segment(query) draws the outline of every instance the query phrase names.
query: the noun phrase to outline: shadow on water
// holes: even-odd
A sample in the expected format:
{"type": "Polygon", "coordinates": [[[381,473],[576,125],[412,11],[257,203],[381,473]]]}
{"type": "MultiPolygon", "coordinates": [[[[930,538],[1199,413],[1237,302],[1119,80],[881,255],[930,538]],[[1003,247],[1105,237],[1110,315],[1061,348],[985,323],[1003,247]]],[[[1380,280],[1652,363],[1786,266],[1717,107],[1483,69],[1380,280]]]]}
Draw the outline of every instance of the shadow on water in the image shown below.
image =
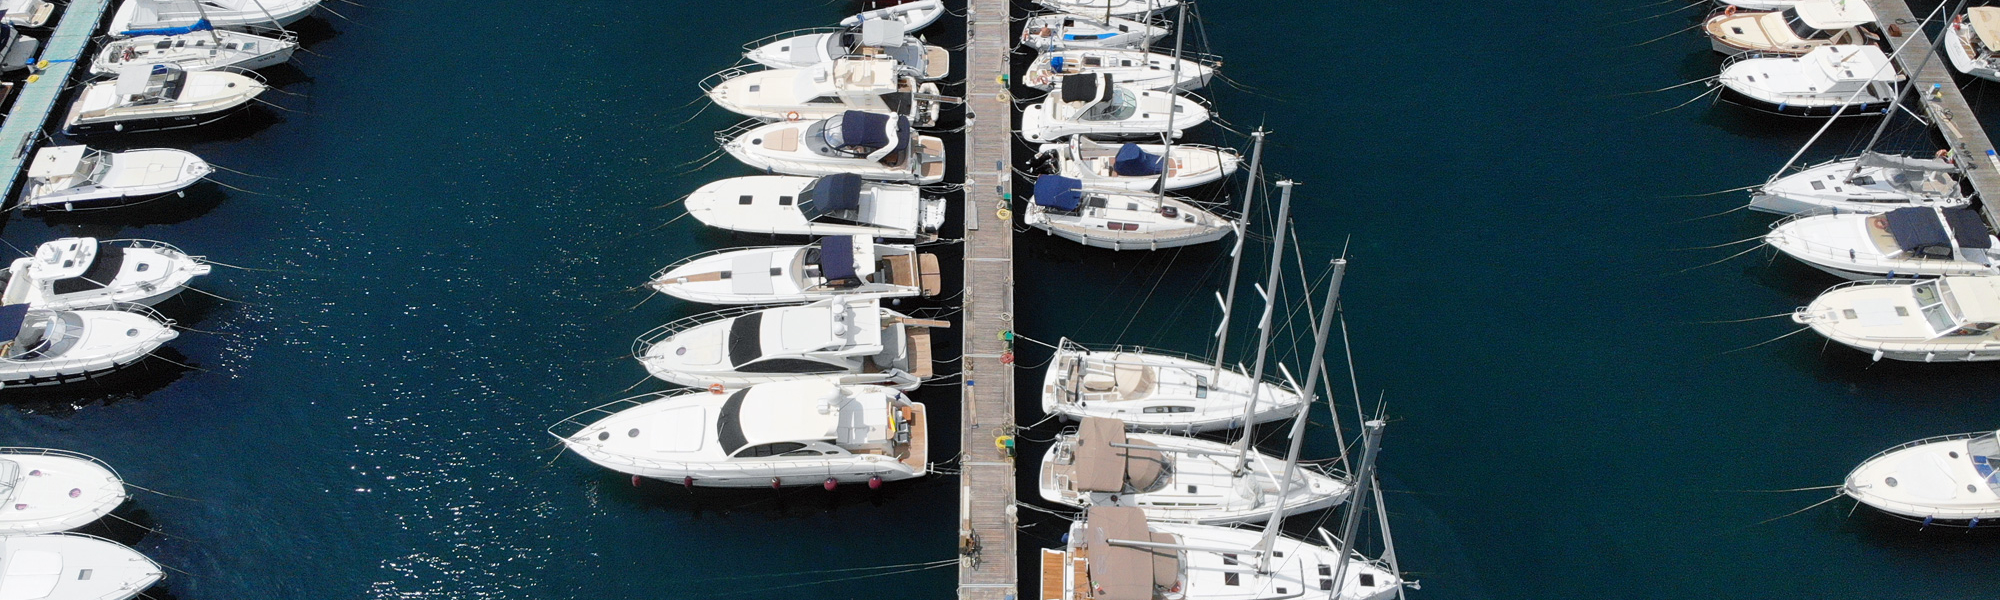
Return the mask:
{"type": "MultiPolygon", "coordinates": [[[[916,480],[884,483],[881,489],[870,490],[866,484],[845,484],[830,492],[816,484],[803,487],[740,489],[688,488],[676,482],[640,478],[635,483],[629,475],[601,470],[578,480],[583,486],[594,486],[604,500],[644,509],[683,512],[694,518],[746,515],[779,518],[796,518],[830,513],[845,509],[861,507],[881,508],[902,505],[907,499],[934,496],[935,488],[955,486],[955,478],[934,475],[916,480]]],[[[565,456],[563,460],[581,460],[565,456]]]]}
{"type": "Polygon", "coordinates": [[[137,226],[178,224],[203,216],[220,206],[234,194],[216,182],[204,180],[194,184],[177,195],[170,195],[136,205],[107,209],[69,212],[47,211],[31,213],[27,216],[39,218],[51,226],[69,226],[74,235],[106,238],[119,237],[121,232],[137,226]]]}
{"type": "MultiPolygon", "coordinates": [[[[206,143],[246,140],[283,121],[286,110],[299,110],[255,103],[214,122],[195,127],[157,131],[121,132],[115,135],[57,136],[59,143],[84,143],[94,148],[115,151],[143,148],[187,148],[206,143]]],[[[259,95],[259,100],[283,106],[290,97],[259,95]]]]}
{"type": "MultiPolygon", "coordinates": [[[[286,28],[297,35],[300,48],[308,50],[315,46],[341,36],[342,32],[335,28],[332,20],[338,17],[329,17],[316,14],[299,20],[286,28]]],[[[342,9],[343,15],[348,12],[342,9]]]]}
{"type": "Polygon", "coordinates": [[[146,397],[167,387],[200,367],[193,360],[169,346],[156,350],[152,356],[116,371],[79,382],[39,388],[13,388],[0,390],[0,404],[9,405],[26,413],[53,416],[68,416],[87,406],[108,406],[125,401],[146,397]]]}

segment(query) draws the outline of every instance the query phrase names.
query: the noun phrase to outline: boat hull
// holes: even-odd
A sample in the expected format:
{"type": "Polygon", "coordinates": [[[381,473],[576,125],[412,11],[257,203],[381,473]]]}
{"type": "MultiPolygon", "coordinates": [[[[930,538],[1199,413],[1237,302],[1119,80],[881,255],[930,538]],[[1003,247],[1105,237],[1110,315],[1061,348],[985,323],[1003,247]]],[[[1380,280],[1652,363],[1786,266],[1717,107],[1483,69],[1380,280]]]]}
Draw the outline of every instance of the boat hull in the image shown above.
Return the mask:
{"type": "Polygon", "coordinates": [[[171,115],[133,119],[84,123],[72,123],[65,126],[64,133],[75,136],[99,135],[110,133],[124,133],[148,131],[161,131],[196,127],[219,121],[245,109],[248,105],[247,99],[244,103],[218,111],[188,115],[171,115]]]}
{"type": "Polygon", "coordinates": [[[1853,105],[1795,105],[1772,102],[1750,96],[1724,85],[1719,97],[1721,101],[1764,112],[1786,116],[1809,118],[1827,118],[1837,115],[1848,117],[1862,117],[1883,116],[1892,105],[1888,102],[1872,102],[1853,105]]]}

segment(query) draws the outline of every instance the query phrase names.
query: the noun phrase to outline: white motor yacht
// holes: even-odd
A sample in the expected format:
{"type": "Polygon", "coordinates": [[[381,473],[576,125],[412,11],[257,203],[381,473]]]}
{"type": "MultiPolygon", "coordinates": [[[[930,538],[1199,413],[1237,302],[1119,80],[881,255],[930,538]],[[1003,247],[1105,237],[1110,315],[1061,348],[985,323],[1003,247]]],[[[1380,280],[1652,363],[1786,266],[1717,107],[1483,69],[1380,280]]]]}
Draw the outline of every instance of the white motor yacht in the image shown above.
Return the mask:
{"type": "Polygon", "coordinates": [[[122,306],[123,310],[54,311],[30,308],[27,304],[0,305],[0,332],[14,332],[12,340],[0,344],[0,386],[13,387],[47,386],[82,381],[139,361],[161,345],[178,336],[171,323],[149,309],[134,305],[122,306]]]}
{"type": "Polygon", "coordinates": [[[0,535],[51,533],[73,529],[98,520],[122,504],[127,497],[124,483],[109,465],[93,457],[78,453],[52,449],[8,447],[0,449],[0,535]]]}
{"type": "Polygon", "coordinates": [[[1932,277],[1950,275],[1986,275],[2000,273],[1991,251],[2000,241],[1992,236],[1976,212],[1967,208],[1947,208],[1912,207],[1892,210],[1881,214],[1838,214],[1801,216],[1774,224],[1764,242],[1778,250],[1815,268],[1855,281],[1888,277],[1932,277]]]}
{"type": "Polygon", "coordinates": [[[54,11],[55,4],[46,0],[6,0],[0,2],[0,21],[18,27],[43,27],[54,11]]]}
{"type": "Polygon", "coordinates": [[[1991,81],[2000,81],[2000,7],[1971,7],[1945,28],[1943,44],[1945,53],[1954,69],[1964,74],[1991,81]]]}
{"type": "Polygon", "coordinates": [[[843,57],[887,57],[896,60],[903,72],[927,81],[942,79],[950,74],[950,53],[946,48],[924,44],[920,39],[908,35],[900,22],[878,20],[865,22],[857,27],[823,27],[798,30],[777,34],[744,45],[744,57],[755,63],[774,68],[807,68],[822,65],[843,57]]]}
{"type": "Polygon", "coordinates": [[[841,173],[816,178],[793,176],[755,176],[731,178],[706,184],[690,195],[683,203],[690,214],[705,225],[727,230],[754,233],[815,236],[846,235],[891,239],[933,240],[946,215],[945,199],[924,197],[917,186],[863,181],[857,174],[841,173]]]}
{"type": "Polygon", "coordinates": [[[1841,489],[1842,493],[1860,502],[1892,515],[1931,524],[1975,526],[1981,521],[2000,517],[2000,444],[1993,430],[1935,437],[1909,442],[1879,453],[1863,462],[1848,475],[1841,489]]]}
{"type": "Polygon", "coordinates": [[[29,166],[19,205],[24,210],[71,211],[122,207],[154,200],[171,194],[184,195],[184,190],[213,172],[213,167],[194,154],[182,150],[161,148],[108,152],[77,145],[43,147],[37,150],[29,166]]]}
{"type": "Polygon", "coordinates": [[[1792,315],[1795,322],[1807,325],[1829,340],[1870,354],[1875,360],[1887,359],[1917,362],[1979,362],[2000,360],[2000,336],[1993,330],[2000,325],[2000,276],[1948,276],[1937,279],[1898,279],[1849,282],[1827,290],[1792,315]]]}
{"type": "Polygon", "coordinates": [[[1720,100],[1767,112],[1798,117],[1828,117],[1838,114],[1854,116],[1879,116],[1887,113],[1895,103],[1903,76],[1890,65],[1888,57],[1876,46],[1819,46],[1803,56],[1772,56],[1749,54],[1733,57],[1726,62],[1716,81],[1722,86],[1720,100]]]}
{"type": "Polygon", "coordinates": [[[1868,28],[1874,25],[1876,17],[1866,1],[1855,0],[1800,0],[1787,7],[1773,7],[1768,11],[1746,11],[1730,6],[1710,16],[1703,25],[1715,51],[1726,54],[1763,53],[1786,55],[1801,55],[1820,47],[1830,45],[1874,45],[1880,37],[1868,28]]]}
{"type": "Polygon", "coordinates": [[[1220,240],[1235,230],[1235,223],[1181,198],[1149,193],[1084,189],[1080,180],[1054,175],[1044,175],[1036,179],[1034,196],[1022,221],[1047,233],[1089,246],[1114,250],[1152,250],[1201,244],[1220,240]]]}
{"type": "Polygon", "coordinates": [[[871,485],[919,477],[928,472],[925,408],[895,389],[881,386],[838,386],[819,381],[792,381],[762,384],[726,393],[699,391],[656,394],[614,402],[568,418],[549,429],[570,450],[600,466],[639,477],[678,482],[691,487],[774,487],[867,482],[871,485]]]}
{"type": "Polygon", "coordinates": [[[856,27],[870,21],[892,21],[900,24],[908,31],[913,32],[923,29],[933,23],[947,11],[942,0],[912,0],[880,8],[861,12],[845,18],[839,24],[843,26],[856,27]]]}
{"type": "Polygon", "coordinates": [[[839,116],[846,111],[861,111],[899,115],[908,118],[919,128],[934,125],[945,98],[939,95],[936,83],[920,83],[915,77],[899,73],[897,61],[884,57],[850,57],[806,68],[753,70],[734,68],[712,75],[699,84],[705,94],[720,107],[735,113],[766,120],[819,120],[839,116]]]}
{"type": "Polygon", "coordinates": [[[1109,74],[1064,76],[1056,90],[1046,94],[1043,101],[1023,107],[1020,119],[1020,132],[1031,143],[1048,143],[1074,134],[1110,139],[1154,138],[1165,134],[1177,139],[1183,131],[1206,122],[1211,118],[1210,111],[1197,101],[1168,92],[1131,89],[1113,84],[1109,74]]]}
{"type": "Polygon", "coordinates": [[[753,120],[717,133],[716,139],[728,153],[748,165],[775,174],[814,176],[853,173],[866,179],[927,185],[941,182],[945,174],[946,149],[941,138],[915,134],[907,117],[856,111],[848,111],[824,120],[764,122],[753,120]]]}
{"type": "MultiPolygon", "coordinates": [[[[1044,549],[1040,570],[1045,589],[1060,591],[1042,600],[1252,600],[1274,598],[1314,600],[1387,600],[1395,597],[1406,583],[1383,562],[1354,554],[1343,558],[1338,550],[1278,534],[1272,541],[1267,571],[1258,569],[1264,534],[1256,530],[1206,525],[1148,522],[1147,515],[1137,508],[1096,506],[1072,524],[1062,549],[1044,549]]],[[[1337,542],[1323,528],[1319,533],[1330,546],[1337,542]]]]}
{"type": "Polygon", "coordinates": [[[1177,62],[1173,56],[1139,50],[1099,49],[1075,49],[1043,52],[1027,69],[1021,81],[1033,89],[1050,90],[1065,76],[1102,74],[1109,75],[1114,85],[1133,89],[1163,91],[1193,91],[1205,86],[1221,63],[1200,56],[1186,55],[1177,62]]]}
{"type": "Polygon", "coordinates": [[[934,296],[941,291],[941,274],[936,255],[917,252],[914,246],[875,244],[864,238],[849,236],[827,236],[812,244],[801,246],[781,246],[718,250],[685,259],[655,273],[648,285],[657,291],[689,301],[724,305],[806,302],[836,297],[852,299],[934,296]]]}
{"type": "Polygon", "coordinates": [[[1942,160],[1864,152],[1859,156],[1825,162],[1772,180],[1752,190],[1749,206],[1752,210],[1782,214],[1817,213],[1880,213],[1907,207],[1954,207],[1967,205],[1971,200],[1961,189],[1958,166],[1942,160]]]}
{"type": "Polygon", "coordinates": [[[128,304],[153,305],[184,290],[194,277],[208,274],[212,267],[200,257],[191,256],[172,245],[157,241],[129,239],[99,241],[93,237],[59,239],[41,244],[34,256],[15,259],[0,275],[5,281],[4,293],[0,295],[0,304],[26,304],[34,308],[54,310],[109,309],[128,304]]]}
{"type": "Polygon", "coordinates": [[[1056,175],[1078,179],[1088,188],[1133,191],[1158,191],[1164,183],[1165,190],[1177,190],[1208,184],[1234,175],[1243,159],[1233,150],[1198,144],[1114,144],[1098,142],[1081,137],[1071,137],[1067,141],[1041,145],[1031,170],[1040,175],[1056,175]]]}
{"type": "Polygon", "coordinates": [[[1171,355],[1155,350],[1117,348],[1094,350],[1063,338],[1045,374],[1040,403],[1044,412],[1069,418],[1102,417],[1122,420],[1128,428],[1138,431],[1196,433],[1229,429],[1289,418],[1304,406],[1294,389],[1270,380],[1253,384],[1250,377],[1241,371],[1216,367],[1190,357],[1171,355]],[[1257,396],[1254,414],[1250,414],[1253,387],[1257,396]]]}
{"type": "Polygon", "coordinates": [[[1090,15],[1104,15],[1139,19],[1180,5],[1180,0],[1034,0],[1039,4],[1050,9],[1066,13],[1090,15]]]}
{"type": "Polygon", "coordinates": [[[310,15],[320,5],[320,0],[122,0],[107,29],[115,37],[129,37],[183,33],[205,20],[217,28],[256,31],[280,30],[310,15]]]}
{"type": "Polygon", "coordinates": [[[86,85],[73,103],[64,121],[64,132],[74,135],[97,133],[173,129],[203,125],[223,118],[248,105],[267,88],[262,82],[234,72],[214,71],[189,72],[176,65],[155,64],[151,65],[127,65],[115,79],[86,85]]]}
{"type": "MultiPolygon", "coordinates": [[[[1249,450],[1247,461],[1239,460],[1239,452],[1229,444],[1187,437],[1157,434],[1127,434],[1124,423],[1113,418],[1085,417],[1077,429],[1059,436],[1043,458],[1039,479],[1040,496],[1046,501],[1074,507],[1119,506],[1141,508],[1149,521],[1194,523],[1216,525],[1265,522],[1278,507],[1285,460],[1249,450]]],[[[1351,490],[1348,484],[1315,468],[1298,468],[1284,503],[1286,515],[1294,515],[1337,505],[1351,490]]]]}
{"type": "Polygon", "coordinates": [[[1166,36],[1170,31],[1166,28],[1117,17],[1088,16],[1072,13],[1053,13],[1027,17],[1023,26],[1021,44],[1042,51],[1094,48],[1143,50],[1166,36]]]}
{"type": "Polygon", "coordinates": [[[816,380],[845,385],[876,384],[913,392],[931,373],[930,328],[949,326],[948,322],[915,318],[881,307],[879,299],[849,301],[838,296],[805,305],[768,308],[756,307],[731,309],[685,318],[649,331],[636,341],[632,352],[652,376],[684,386],[738,388],[775,381],[816,380]]]}
{"type": "Polygon", "coordinates": [[[268,37],[242,32],[217,30],[204,21],[198,24],[195,31],[170,35],[150,35],[111,40],[105,43],[90,65],[92,75],[113,76],[129,65],[171,64],[187,71],[232,70],[253,70],[288,63],[298,46],[296,35],[289,32],[280,32],[278,37],[268,37]]]}
{"type": "Polygon", "coordinates": [[[0,537],[0,597],[12,600],[126,600],[138,597],[165,576],[161,566],[139,553],[116,542],[93,536],[71,533],[47,533],[0,537]]]}

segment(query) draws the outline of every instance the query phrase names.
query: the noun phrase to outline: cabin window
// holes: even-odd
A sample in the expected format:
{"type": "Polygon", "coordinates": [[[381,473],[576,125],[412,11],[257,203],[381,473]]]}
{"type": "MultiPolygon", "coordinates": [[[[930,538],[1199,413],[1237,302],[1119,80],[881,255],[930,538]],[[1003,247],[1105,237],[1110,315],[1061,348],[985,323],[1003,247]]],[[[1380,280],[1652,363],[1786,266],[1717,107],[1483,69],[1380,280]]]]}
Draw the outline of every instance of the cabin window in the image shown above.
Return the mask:
{"type": "Polygon", "coordinates": [[[779,442],[749,447],[738,453],[736,457],[741,458],[762,457],[781,456],[804,448],[806,444],[795,442],[779,442]]]}
{"type": "Polygon", "coordinates": [[[1940,282],[1931,281],[1915,285],[1912,292],[1922,314],[1935,333],[1943,334],[1954,329],[1957,324],[1957,318],[1951,306],[1956,303],[1940,282]]]}
{"type": "Polygon", "coordinates": [[[1190,406],[1152,406],[1143,408],[1143,413],[1148,414],[1171,414],[1190,413],[1194,412],[1194,408],[1190,406]]]}
{"type": "Polygon", "coordinates": [[[1369,573],[1363,573],[1359,575],[1360,585],[1367,587],[1373,587],[1376,585],[1374,575],[1369,573]]]}
{"type": "Polygon", "coordinates": [[[810,456],[820,456],[824,454],[820,451],[811,449],[802,449],[782,454],[781,456],[791,457],[810,456]]]}
{"type": "Polygon", "coordinates": [[[1224,584],[1228,586],[1240,586],[1240,578],[1238,573],[1230,572],[1228,573],[1224,573],[1224,584]]]}
{"type": "Polygon", "coordinates": [[[739,205],[748,205],[752,204],[754,200],[754,196],[750,195],[743,195],[739,197],[739,205]]]}
{"type": "Polygon", "coordinates": [[[1806,24],[1800,16],[1796,8],[1788,8],[1782,12],[1783,19],[1788,28],[1800,39],[1805,40],[1828,39],[1836,32],[1823,31],[1806,24]]]}
{"type": "Polygon", "coordinates": [[[809,104],[841,104],[840,100],[837,96],[831,95],[824,95],[813,98],[806,103],[809,104]]]}
{"type": "Polygon", "coordinates": [[[1233,553],[1225,553],[1222,555],[1223,559],[1223,564],[1227,566],[1232,566],[1240,564],[1237,562],[1238,555],[1233,553]]]}

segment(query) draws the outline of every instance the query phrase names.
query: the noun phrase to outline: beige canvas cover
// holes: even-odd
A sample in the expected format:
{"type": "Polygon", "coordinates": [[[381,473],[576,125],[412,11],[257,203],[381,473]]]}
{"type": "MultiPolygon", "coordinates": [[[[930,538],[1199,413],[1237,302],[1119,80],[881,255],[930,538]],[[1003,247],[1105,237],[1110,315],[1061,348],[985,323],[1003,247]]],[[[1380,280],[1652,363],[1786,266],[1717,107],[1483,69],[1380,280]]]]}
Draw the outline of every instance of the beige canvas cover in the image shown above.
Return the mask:
{"type": "Polygon", "coordinates": [[[1073,481],[1079,492],[1118,493],[1124,491],[1128,482],[1133,489],[1147,489],[1153,486],[1164,472],[1165,464],[1164,454],[1159,451],[1117,447],[1113,444],[1152,445],[1142,441],[1129,439],[1125,434],[1123,422],[1117,419],[1098,417],[1085,417],[1079,427],[1073,481]]]}
{"type": "Polygon", "coordinates": [[[1979,41],[1991,47],[2000,46],[2000,7],[1973,7],[1968,10],[1968,18],[1973,30],[1979,41]]]}
{"type": "Polygon", "coordinates": [[[1109,540],[1149,541],[1153,539],[1142,510],[1135,507],[1091,507],[1087,512],[1085,522],[1085,539],[1089,578],[1094,600],[1152,600],[1156,563],[1153,551],[1143,548],[1111,544],[1109,540]]]}

